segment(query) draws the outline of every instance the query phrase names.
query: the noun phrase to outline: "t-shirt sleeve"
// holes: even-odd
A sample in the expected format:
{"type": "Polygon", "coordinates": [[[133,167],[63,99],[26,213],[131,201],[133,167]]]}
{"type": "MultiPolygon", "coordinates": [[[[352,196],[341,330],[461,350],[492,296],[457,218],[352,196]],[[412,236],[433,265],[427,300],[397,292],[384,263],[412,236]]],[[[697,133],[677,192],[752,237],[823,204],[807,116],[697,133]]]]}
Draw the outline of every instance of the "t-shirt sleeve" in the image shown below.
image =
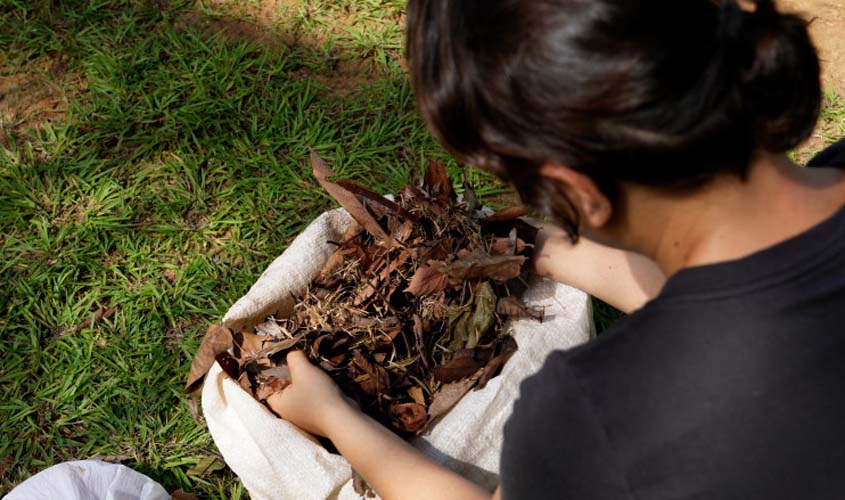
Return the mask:
{"type": "Polygon", "coordinates": [[[816,155],[808,162],[807,167],[826,167],[845,168],[845,139],[841,139],[816,155]]]}
{"type": "Polygon", "coordinates": [[[539,373],[523,381],[513,412],[504,429],[504,439],[500,469],[500,481],[503,500],[544,498],[577,499],[631,499],[624,479],[611,452],[605,431],[581,384],[567,364],[564,352],[551,354],[539,373]]]}

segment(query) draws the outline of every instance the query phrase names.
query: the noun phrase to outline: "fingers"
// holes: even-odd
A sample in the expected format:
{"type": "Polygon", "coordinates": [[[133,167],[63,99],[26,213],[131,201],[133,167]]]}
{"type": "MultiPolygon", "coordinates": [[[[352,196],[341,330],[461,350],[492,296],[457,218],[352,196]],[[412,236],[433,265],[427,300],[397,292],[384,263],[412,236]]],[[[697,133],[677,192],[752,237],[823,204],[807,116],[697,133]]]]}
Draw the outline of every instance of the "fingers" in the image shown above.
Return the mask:
{"type": "Polygon", "coordinates": [[[270,409],[280,417],[286,419],[285,411],[288,401],[291,396],[291,391],[295,382],[300,374],[304,374],[303,370],[307,370],[311,365],[304,352],[300,350],[290,351],[286,356],[286,361],[291,374],[291,384],[280,391],[269,396],[266,400],[266,402],[270,409]]]}
{"type": "Polygon", "coordinates": [[[282,410],[284,407],[283,396],[284,390],[280,391],[271,395],[265,400],[267,404],[274,413],[281,417],[282,415],[282,410]]]}

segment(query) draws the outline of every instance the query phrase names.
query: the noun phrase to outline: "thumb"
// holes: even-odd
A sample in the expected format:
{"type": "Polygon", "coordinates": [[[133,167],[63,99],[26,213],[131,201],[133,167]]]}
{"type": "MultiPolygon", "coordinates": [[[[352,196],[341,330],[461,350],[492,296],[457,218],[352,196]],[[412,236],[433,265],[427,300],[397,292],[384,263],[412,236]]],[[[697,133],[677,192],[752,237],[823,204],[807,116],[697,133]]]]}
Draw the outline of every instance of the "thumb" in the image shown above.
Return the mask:
{"type": "Polygon", "coordinates": [[[291,373],[292,378],[296,377],[298,373],[309,368],[311,364],[302,350],[295,350],[288,353],[286,357],[286,361],[291,373]]]}
{"type": "Polygon", "coordinates": [[[282,391],[271,394],[265,401],[272,411],[284,419],[284,409],[286,405],[287,395],[287,390],[282,390],[282,391]]]}

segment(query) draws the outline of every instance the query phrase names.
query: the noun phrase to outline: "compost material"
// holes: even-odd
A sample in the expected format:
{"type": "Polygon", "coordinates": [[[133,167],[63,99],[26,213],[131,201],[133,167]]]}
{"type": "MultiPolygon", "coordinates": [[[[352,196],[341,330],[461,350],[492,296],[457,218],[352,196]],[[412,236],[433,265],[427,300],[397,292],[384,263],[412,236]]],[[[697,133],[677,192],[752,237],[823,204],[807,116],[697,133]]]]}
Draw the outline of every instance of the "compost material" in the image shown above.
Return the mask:
{"type": "Polygon", "coordinates": [[[519,218],[526,213],[520,206],[491,213],[479,210],[467,185],[462,201],[458,199],[442,162],[432,163],[420,179],[410,182],[393,201],[350,181],[336,180],[330,168],[312,151],[311,160],[315,178],[358,222],[338,241],[330,243],[337,248],[297,304],[292,315],[284,318],[269,317],[254,327],[236,333],[221,325],[212,325],[194,359],[186,389],[193,393],[215,360],[245,390],[262,402],[291,383],[284,356],[292,349],[302,349],[311,361],[323,368],[364,411],[406,438],[420,433],[457,403],[470,389],[483,386],[498,372],[518,346],[505,327],[507,318],[533,318],[542,322],[543,311],[526,305],[517,297],[524,288],[525,264],[532,249],[537,230],[519,218]]]}

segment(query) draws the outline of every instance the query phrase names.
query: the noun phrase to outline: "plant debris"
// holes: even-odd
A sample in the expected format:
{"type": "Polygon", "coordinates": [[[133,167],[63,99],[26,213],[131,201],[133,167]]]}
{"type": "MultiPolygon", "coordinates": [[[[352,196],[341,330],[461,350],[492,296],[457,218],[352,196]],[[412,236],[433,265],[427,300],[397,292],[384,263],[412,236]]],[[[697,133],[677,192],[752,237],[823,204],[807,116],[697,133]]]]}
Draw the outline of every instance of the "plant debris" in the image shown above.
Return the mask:
{"type": "Polygon", "coordinates": [[[312,151],[312,166],[316,179],[358,222],[335,245],[335,250],[287,318],[269,318],[248,331],[232,332],[220,324],[210,327],[194,361],[186,388],[189,392],[196,390],[215,359],[232,378],[261,402],[291,383],[284,356],[292,349],[302,349],[311,361],[323,368],[364,411],[406,438],[418,434],[453,407],[472,387],[484,387],[518,348],[504,325],[508,317],[543,320],[543,310],[525,305],[517,296],[524,288],[524,266],[532,250],[537,230],[519,218],[526,210],[518,206],[490,214],[476,209],[471,190],[459,201],[442,162],[431,163],[423,177],[400,190],[395,202],[350,181],[333,180],[333,171],[312,151]]]}

